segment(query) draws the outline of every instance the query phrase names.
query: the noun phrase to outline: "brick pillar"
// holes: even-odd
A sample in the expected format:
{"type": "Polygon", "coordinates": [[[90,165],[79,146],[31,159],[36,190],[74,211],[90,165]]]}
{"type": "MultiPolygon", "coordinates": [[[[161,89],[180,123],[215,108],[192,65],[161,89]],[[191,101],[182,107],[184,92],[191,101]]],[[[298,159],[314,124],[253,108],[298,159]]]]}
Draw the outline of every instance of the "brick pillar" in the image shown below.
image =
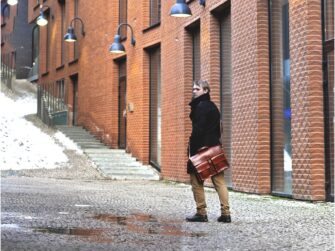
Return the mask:
{"type": "Polygon", "coordinates": [[[311,0],[303,1],[293,0],[289,2],[290,34],[291,70],[291,95],[292,117],[292,138],[293,172],[293,197],[298,199],[315,200],[325,200],[325,192],[324,132],[324,127],[322,73],[322,45],[321,22],[321,5],[319,0],[311,0]]]}
{"type": "Polygon", "coordinates": [[[231,5],[232,27],[232,70],[233,88],[232,107],[233,111],[232,124],[232,148],[233,186],[235,190],[264,194],[270,192],[270,125],[269,82],[269,57],[268,34],[268,10],[267,1],[262,1],[254,0],[246,1],[232,0],[231,5]]]}

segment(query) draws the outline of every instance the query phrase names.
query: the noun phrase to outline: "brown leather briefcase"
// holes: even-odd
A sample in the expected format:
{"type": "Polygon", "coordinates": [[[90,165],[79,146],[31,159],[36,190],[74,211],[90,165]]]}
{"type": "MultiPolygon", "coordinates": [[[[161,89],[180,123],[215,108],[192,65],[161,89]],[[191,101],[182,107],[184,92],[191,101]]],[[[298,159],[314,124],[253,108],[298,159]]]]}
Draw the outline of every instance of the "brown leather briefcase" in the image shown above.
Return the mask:
{"type": "Polygon", "coordinates": [[[196,155],[192,156],[189,158],[193,165],[197,171],[197,175],[200,180],[203,181],[210,177],[211,177],[229,168],[229,164],[226,157],[221,145],[215,145],[217,146],[208,147],[204,147],[200,149],[196,155]]]}

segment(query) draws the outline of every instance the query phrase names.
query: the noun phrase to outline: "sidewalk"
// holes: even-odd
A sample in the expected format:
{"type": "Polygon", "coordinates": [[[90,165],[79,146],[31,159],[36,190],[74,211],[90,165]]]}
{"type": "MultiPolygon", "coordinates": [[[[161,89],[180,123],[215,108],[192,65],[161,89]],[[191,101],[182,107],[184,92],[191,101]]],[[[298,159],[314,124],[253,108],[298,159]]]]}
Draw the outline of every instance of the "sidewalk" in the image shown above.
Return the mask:
{"type": "Polygon", "coordinates": [[[230,192],[230,200],[233,222],[229,224],[217,223],[216,219],[219,214],[219,201],[213,189],[206,189],[209,218],[209,223],[189,223],[184,220],[186,215],[194,213],[194,203],[189,185],[160,181],[138,181],[84,180],[65,180],[45,178],[11,177],[1,178],[2,203],[1,232],[2,240],[2,250],[169,250],[292,250],[334,250],[334,203],[312,203],[281,199],[268,196],[261,196],[230,192]]]}

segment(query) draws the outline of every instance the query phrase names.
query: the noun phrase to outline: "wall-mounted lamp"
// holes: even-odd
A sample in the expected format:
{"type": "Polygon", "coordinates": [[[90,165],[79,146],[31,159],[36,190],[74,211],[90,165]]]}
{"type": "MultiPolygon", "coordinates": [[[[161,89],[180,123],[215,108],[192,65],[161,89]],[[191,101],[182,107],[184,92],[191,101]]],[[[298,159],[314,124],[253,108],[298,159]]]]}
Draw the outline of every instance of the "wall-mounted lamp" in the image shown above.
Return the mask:
{"type": "MultiPolygon", "coordinates": [[[[177,4],[174,4],[170,10],[170,16],[177,17],[187,17],[192,16],[192,13],[190,9],[186,3],[185,0],[177,0],[176,3],[177,4]]],[[[206,0],[199,0],[199,4],[203,6],[205,6],[206,2],[206,0]]]]}
{"type": "Polygon", "coordinates": [[[133,30],[131,26],[129,24],[125,23],[120,23],[117,30],[117,35],[115,35],[114,40],[114,41],[110,47],[109,50],[110,53],[123,53],[125,52],[125,48],[124,47],[121,43],[120,30],[121,26],[125,25],[129,27],[131,30],[131,44],[134,46],[136,42],[133,35],[133,30]]]}
{"type": "Polygon", "coordinates": [[[45,7],[49,7],[47,8],[52,9],[48,6],[46,5],[42,5],[41,3],[40,8],[40,14],[36,21],[37,25],[42,26],[44,26],[48,24],[48,20],[46,18],[44,14],[43,8],[45,7]]]}
{"type": "Polygon", "coordinates": [[[4,4],[1,9],[1,15],[4,19],[5,17],[5,12],[7,9],[7,18],[9,15],[10,9],[10,5],[6,4],[4,4]]]}
{"type": "Polygon", "coordinates": [[[76,20],[80,21],[81,25],[81,32],[82,36],[85,36],[84,25],[84,24],[81,18],[77,17],[75,17],[71,20],[70,25],[68,28],[68,30],[64,37],[64,40],[67,42],[75,42],[77,41],[77,37],[74,32],[73,23],[76,20]]]}
{"type": "Polygon", "coordinates": [[[7,0],[7,3],[10,5],[16,5],[18,2],[18,0],[7,0]]]}

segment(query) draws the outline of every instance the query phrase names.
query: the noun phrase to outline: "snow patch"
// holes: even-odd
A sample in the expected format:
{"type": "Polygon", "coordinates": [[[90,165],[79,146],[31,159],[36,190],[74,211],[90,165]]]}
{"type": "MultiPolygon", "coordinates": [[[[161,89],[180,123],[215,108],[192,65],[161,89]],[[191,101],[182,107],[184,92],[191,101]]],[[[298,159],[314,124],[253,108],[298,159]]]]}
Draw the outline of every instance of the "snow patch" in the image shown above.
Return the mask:
{"type": "Polygon", "coordinates": [[[0,92],[0,170],[43,169],[41,168],[49,169],[56,168],[65,164],[69,161],[63,151],[66,149],[80,151],[73,143],[71,144],[65,136],[57,132],[54,138],[43,132],[37,127],[23,117],[29,114],[36,114],[37,106],[36,96],[30,95],[24,96],[14,101],[0,92]],[[61,143],[57,144],[56,139],[61,143]]]}

